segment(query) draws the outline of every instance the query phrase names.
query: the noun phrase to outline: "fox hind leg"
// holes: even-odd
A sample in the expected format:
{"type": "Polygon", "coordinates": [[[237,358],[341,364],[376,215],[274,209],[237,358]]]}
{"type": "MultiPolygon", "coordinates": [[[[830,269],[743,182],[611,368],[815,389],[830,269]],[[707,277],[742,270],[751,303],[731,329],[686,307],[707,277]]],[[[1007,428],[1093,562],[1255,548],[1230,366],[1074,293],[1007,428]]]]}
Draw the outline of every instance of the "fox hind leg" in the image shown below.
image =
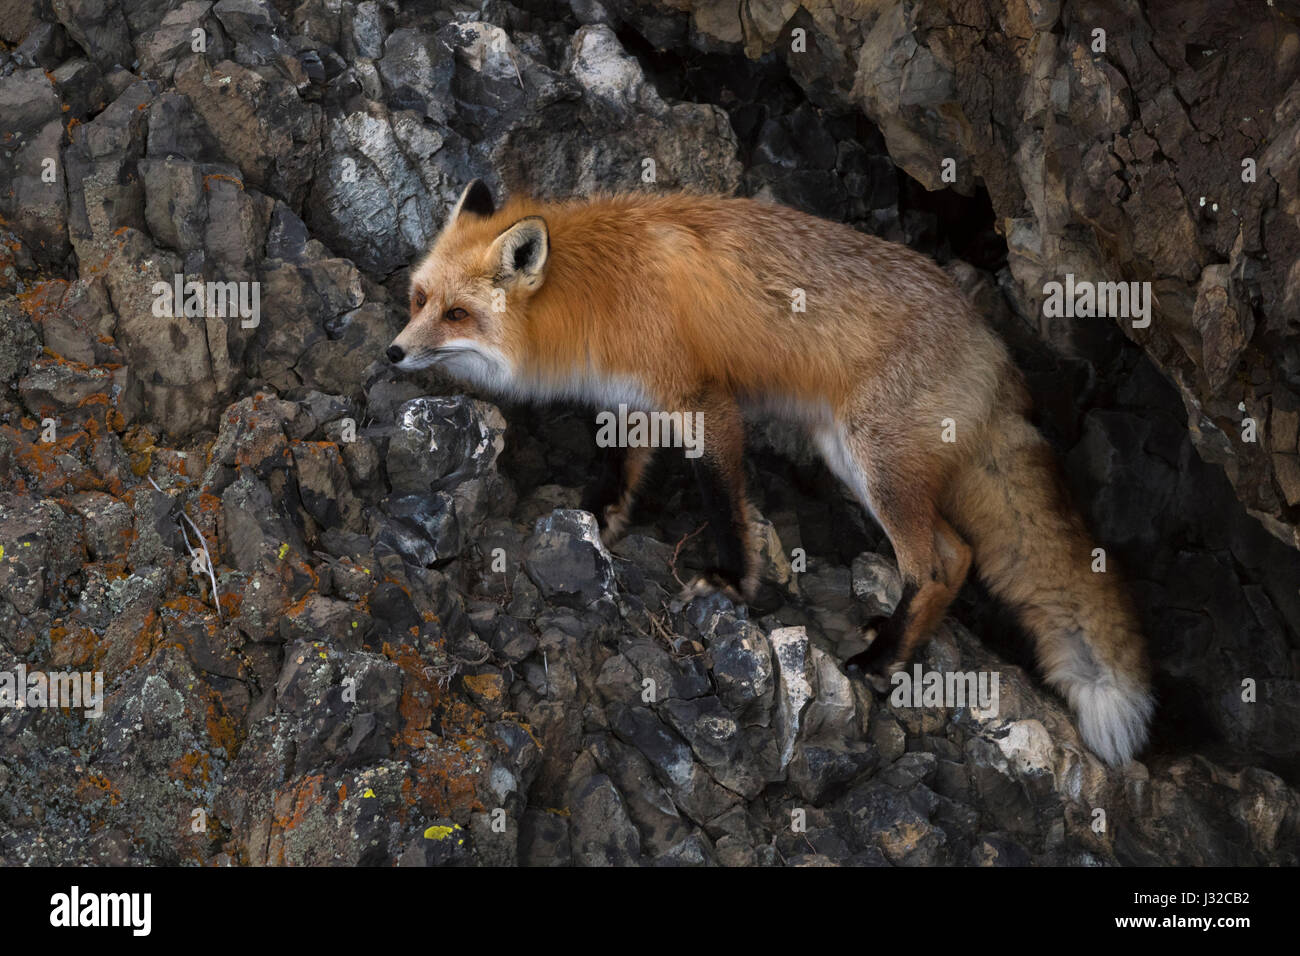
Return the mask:
{"type": "Polygon", "coordinates": [[[909,661],[918,648],[926,642],[956,596],[967,576],[971,560],[971,548],[937,512],[931,512],[928,520],[881,507],[882,523],[894,546],[903,582],[903,592],[893,614],[879,629],[875,639],[867,650],[847,661],[869,674],[886,675],[909,661]]]}
{"type": "Polygon", "coordinates": [[[824,431],[817,436],[820,450],[832,470],[844,481],[881,525],[894,548],[904,589],[892,616],[878,628],[869,648],[846,662],[870,674],[883,676],[907,662],[919,647],[927,641],[961,587],[969,571],[972,553],[968,544],[937,510],[937,491],[945,475],[922,467],[907,468],[906,448],[893,447],[883,454],[873,452],[861,429],[849,435],[842,429],[824,431]],[[890,468],[877,462],[890,461],[890,468]]]}

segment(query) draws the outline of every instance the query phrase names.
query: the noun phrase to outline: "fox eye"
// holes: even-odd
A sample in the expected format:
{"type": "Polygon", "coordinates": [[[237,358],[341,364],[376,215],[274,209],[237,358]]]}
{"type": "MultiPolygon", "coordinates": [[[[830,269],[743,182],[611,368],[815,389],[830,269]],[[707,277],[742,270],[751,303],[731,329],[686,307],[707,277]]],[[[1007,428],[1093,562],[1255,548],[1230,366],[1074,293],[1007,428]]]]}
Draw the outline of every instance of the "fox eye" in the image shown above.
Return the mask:
{"type": "Polygon", "coordinates": [[[414,295],[413,302],[416,309],[421,309],[426,305],[427,298],[424,292],[417,290],[414,295]]]}
{"type": "Polygon", "coordinates": [[[449,321],[460,321],[468,317],[468,314],[466,310],[462,308],[451,308],[445,314],[445,318],[449,321]]]}

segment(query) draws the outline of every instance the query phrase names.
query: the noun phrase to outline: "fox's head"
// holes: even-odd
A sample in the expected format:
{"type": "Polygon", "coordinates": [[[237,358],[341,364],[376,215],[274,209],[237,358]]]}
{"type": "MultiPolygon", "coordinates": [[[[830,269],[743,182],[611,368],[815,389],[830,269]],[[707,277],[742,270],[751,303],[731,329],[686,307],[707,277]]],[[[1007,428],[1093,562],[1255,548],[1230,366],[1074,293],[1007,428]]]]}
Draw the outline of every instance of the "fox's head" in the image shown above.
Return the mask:
{"type": "Polygon", "coordinates": [[[549,253],[549,236],[545,220],[539,216],[510,217],[508,207],[498,212],[489,188],[479,179],[466,188],[427,255],[412,272],[408,323],[386,351],[389,359],[398,369],[411,370],[436,365],[453,377],[491,389],[506,387],[516,374],[528,302],[542,285],[549,253]]]}

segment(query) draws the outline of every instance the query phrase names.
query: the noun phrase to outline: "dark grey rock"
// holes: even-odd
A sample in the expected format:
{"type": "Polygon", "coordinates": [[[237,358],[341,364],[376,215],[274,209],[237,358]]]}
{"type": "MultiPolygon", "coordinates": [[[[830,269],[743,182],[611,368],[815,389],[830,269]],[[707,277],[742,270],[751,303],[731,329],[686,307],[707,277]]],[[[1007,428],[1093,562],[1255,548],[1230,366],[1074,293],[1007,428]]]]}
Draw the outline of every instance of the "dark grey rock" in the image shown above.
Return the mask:
{"type": "Polygon", "coordinates": [[[612,563],[608,552],[601,543],[594,517],[585,512],[559,510],[539,520],[528,543],[524,563],[525,570],[547,602],[567,607],[584,608],[613,593],[614,581],[612,563]]]}
{"type": "Polygon", "coordinates": [[[621,796],[607,776],[597,774],[576,785],[570,796],[571,816],[570,824],[573,860],[579,865],[594,866],[621,866],[636,865],[639,859],[640,843],[636,829],[629,819],[621,796]]]}
{"type": "Polygon", "coordinates": [[[87,54],[104,68],[114,65],[130,66],[134,58],[130,29],[121,3],[116,0],[51,0],[53,11],[70,36],[87,54]]]}

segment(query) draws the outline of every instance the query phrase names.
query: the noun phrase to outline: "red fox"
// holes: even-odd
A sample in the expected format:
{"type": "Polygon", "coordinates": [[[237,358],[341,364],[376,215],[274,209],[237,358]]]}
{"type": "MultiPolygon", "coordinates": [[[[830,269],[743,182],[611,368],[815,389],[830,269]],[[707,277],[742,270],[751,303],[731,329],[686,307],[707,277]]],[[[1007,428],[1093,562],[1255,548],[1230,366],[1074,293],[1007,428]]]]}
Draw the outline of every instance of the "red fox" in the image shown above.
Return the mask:
{"type": "MultiPolygon", "coordinates": [[[[1047,683],[1062,694],[1075,712],[1084,743],[1109,764],[1123,764],[1145,744],[1153,707],[1145,645],[1128,598],[1114,573],[1093,573],[1093,544],[1069,500],[1049,446],[1027,419],[1027,391],[1005,348],[939,266],[906,247],[772,203],[694,194],[633,194],[551,203],[516,198],[498,208],[488,188],[478,179],[467,187],[430,251],[411,273],[410,320],[386,352],[402,371],[436,365],[452,377],[495,393],[531,400],[573,399],[596,406],[704,413],[703,455],[694,460],[719,557],[709,582],[752,600],[758,581],[744,481],[742,410],[754,408],[801,423],[830,468],[880,524],[893,546],[904,585],[899,604],[863,653],[847,662],[879,677],[901,667],[929,637],[974,565],[989,589],[1014,609],[1031,636],[1047,683]]],[[[623,532],[653,449],[628,448],[620,492],[596,515],[607,543],[623,532]]]]}

